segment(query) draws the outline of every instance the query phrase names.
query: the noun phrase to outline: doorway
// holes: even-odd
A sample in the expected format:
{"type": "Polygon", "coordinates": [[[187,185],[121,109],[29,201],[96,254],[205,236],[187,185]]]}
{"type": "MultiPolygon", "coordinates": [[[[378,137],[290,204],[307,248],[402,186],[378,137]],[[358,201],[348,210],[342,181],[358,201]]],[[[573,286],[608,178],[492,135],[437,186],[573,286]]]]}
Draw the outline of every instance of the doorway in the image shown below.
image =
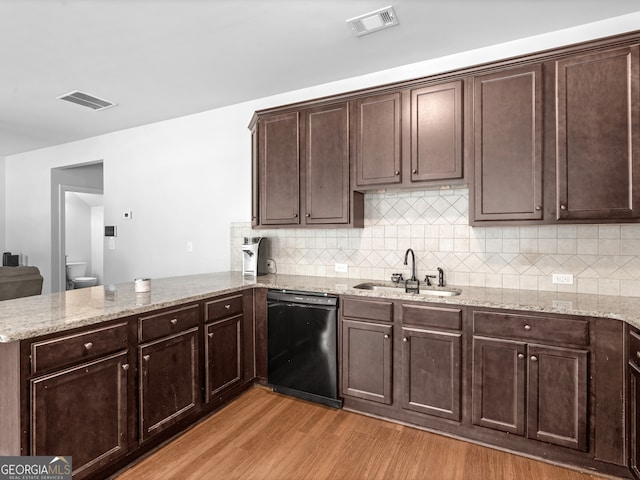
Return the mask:
{"type": "MultiPolygon", "coordinates": [[[[90,193],[85,191],[65,190],[65,226],[64,245],[65,263],[76,262],[83,262],[86,266],[86,270],[83,275],[89,277],[95,277],[97,281],[96,285],[101,285],[103,277],[103,246],[104,212],[103,195],[99,193],[90,193]]],[[[65,285],[67,290],[74,287],[67,277],[65,285]]]]}
{"type": "Polygon", "coordinates": [[[63,292],[67,289],[66,272],[66,257],[68,253],[67,241],[73,250],[71,261],[87,261],[87,276],[99,276],[99,280],[104,283],[102,276],[103,268],[102,256],[104,247],[103,240],[104,209],[103,194],[103,161],[97,161],[84,164],[53,168],[51,172],[51,203],[52,207],[51,226],[51,292],[63,292]],[[67,234],[66,222],[67,212],[67,193],[74,195],[71,201],[83,203],[89,213],[84,216],[93,219],[83,224],[89,232],[84,238],[84,250],[78,251],[74,245],[76,238],[76,227],[71,227],[74,233],[67,234]],[[99,223],[100,239],[96,237],[99,223]],[[76,254],[80,257],[88,258],[74,258],[76,254]]]}

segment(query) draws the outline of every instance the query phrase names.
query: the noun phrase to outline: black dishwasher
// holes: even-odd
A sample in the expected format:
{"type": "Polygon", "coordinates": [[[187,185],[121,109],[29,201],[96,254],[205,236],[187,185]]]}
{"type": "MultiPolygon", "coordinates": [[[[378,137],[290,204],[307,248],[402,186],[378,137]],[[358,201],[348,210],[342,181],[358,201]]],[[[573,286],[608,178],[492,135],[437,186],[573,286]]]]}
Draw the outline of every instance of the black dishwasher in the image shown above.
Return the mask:
{"type": "Polygon", "coordinates": [[[268,381],[275,391],[338,408],[342,408],[342,402],[338,397],[337,346],[337,320],[338,298],[318,293],[278,290],[269,290],[267,294],[268,308],[268,381]]]}

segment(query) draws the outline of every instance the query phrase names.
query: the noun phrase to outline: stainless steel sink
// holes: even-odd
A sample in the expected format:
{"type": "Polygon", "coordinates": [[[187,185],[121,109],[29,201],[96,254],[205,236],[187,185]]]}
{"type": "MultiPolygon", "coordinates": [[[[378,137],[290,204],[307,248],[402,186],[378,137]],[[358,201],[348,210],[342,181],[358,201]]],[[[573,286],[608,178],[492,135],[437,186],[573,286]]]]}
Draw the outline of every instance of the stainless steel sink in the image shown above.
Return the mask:
{"type": "MultiPolygon", "coordinates": [[[[357,289],[383,292],[390,293],[405,293],[404,284],[402,283],[397,285],[385,283],[366,282],[354,286],[353,288],[357,289]]],[[[421,286],[419,293],[413,295],[438,296],[454,296],[462,294],[461,290],[452,288],[442,287],[421,286]]]]}

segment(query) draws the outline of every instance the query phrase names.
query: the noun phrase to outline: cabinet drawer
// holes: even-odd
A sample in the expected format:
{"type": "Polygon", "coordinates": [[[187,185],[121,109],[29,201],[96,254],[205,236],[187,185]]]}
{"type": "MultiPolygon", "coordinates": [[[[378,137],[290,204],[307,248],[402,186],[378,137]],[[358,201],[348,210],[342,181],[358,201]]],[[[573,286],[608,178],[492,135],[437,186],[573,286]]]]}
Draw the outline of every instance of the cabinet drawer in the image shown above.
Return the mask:
{"type": "Polygon", "coordinates": [[[389,322],[393,320],[393,302],[365,300],[359,300],[351,298],[345,298],[342,303],[343,317],[357,318],[370,320],[387,321],[389,322]]]}
{"type": "Polygon", "coordinates": [[[191,305],[182,308],[178,308],[144,317],[139,317],[139,342],[145,342],[186,330],[199,325],[199,310],[198,305],[191,305]]]}
{"type": "Polygon", "coordinates": [[[628,344],[628,361],[639,367],[640,367],[640,334],[633,331],[629,331],[628,344]]]}
{"type": "Polygon", "coordinates": [[[458,309],[425,306],[419,305],[409,305],[403,304],[402,309],[403,315],[402,320],[404,325],[414,325],[439,328],[458,330],[462,329],[462,311],[458,309]]]}
{"type": "Polygon", "coordinates": [[[536,341],[542,341],[553,344],[570,344],[584,346],[589,344],[589,320],[572,319],[561,317],[542,317],[505,313],[475,311],[473,315],[474,325],[474,334],[483,335],[494,337],[511,338],[527,342],[536,341]]]}
{"type": "Polygon", "coordinates": [[[65,367],[112,353],[127,348],[127,324],[125,322],[111,326],[66,336],[33,343],[31,345],[31,369],[34,374],[49,370],[65,367]]]}
{"type": "Polygon", "coordinates": [[[243,296],[240,295],[233,296],[224,298],[217,300],[205,302],[205,321],[216,320],[240,314],[243,312],[243,296]]]}

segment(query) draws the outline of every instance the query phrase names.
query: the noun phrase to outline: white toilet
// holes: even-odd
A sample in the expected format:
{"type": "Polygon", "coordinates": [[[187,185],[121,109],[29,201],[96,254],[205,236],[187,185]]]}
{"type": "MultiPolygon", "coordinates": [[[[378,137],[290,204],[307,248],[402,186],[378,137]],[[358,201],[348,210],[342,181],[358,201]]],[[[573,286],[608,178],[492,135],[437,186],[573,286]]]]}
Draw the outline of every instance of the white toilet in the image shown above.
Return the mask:
{"type": "Polygon", "coordinates": [[[86,269],[87,265],[86,262],[70,262],[66,264],[67,282],[71,281],[73,284],[73,288],[76,289],[95,286],[97,283],[97,277],[92,277],[86,276],[86,269]]]}

